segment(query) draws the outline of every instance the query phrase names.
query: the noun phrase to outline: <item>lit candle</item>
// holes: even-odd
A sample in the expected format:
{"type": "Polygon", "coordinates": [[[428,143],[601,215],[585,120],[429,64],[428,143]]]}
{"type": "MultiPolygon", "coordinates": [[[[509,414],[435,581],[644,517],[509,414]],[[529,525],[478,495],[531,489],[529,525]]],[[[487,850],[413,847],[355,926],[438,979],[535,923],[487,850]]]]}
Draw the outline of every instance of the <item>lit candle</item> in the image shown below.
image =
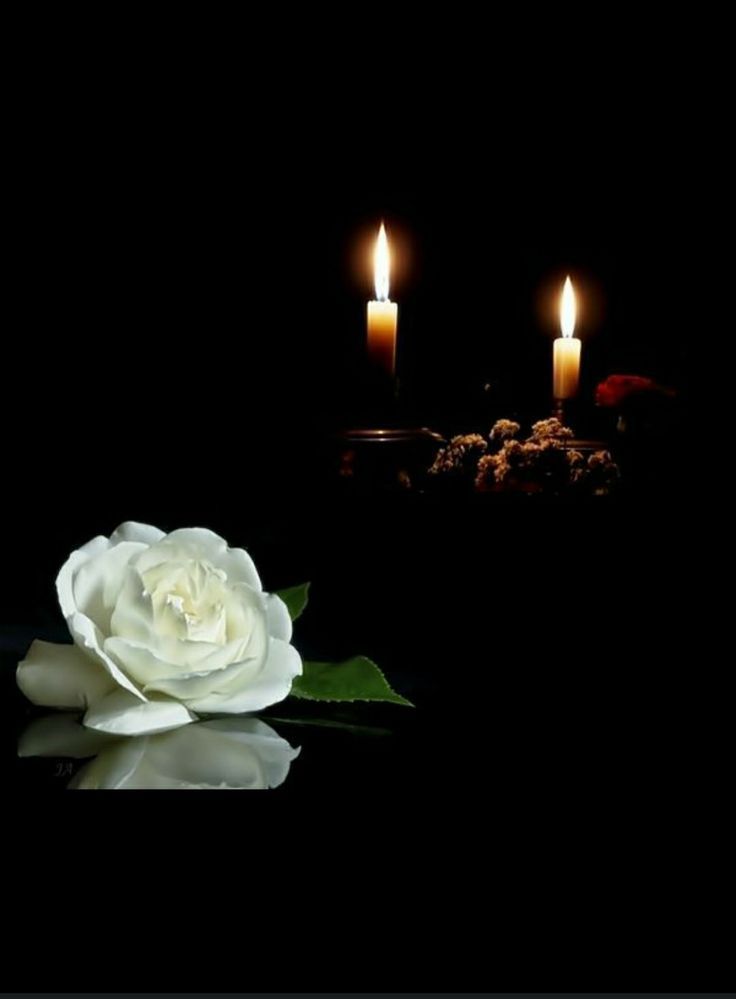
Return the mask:
{"type": "Polygon", "coordinates": [[[573,336],[576,317],[576,307],[575,296],[569,275],[565,282],[561,299],[560,313],[561,337],[554,340],[553,363],[553,397],[562,400],[573,397],[578,390],[581,348],[581,341],[573,336]]]}
{"type": "Polygon", "coordinates": [[[395,373],[396,339],[398,305],[389,301],[389,271],[390,267],[388,243],[385,228],[382,222],[376,244],[374,256],[374,273],[376,301],[369,301],[367,308],[367,339],[369,356],[373,362],[381,367],[392,377],[395,373]]]}

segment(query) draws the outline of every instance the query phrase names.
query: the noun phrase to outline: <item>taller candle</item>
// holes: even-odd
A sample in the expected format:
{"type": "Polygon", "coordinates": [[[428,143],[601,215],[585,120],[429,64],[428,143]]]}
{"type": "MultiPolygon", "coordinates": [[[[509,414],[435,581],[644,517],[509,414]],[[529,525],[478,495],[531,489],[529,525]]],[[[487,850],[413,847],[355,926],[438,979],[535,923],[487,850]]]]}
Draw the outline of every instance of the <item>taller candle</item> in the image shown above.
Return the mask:
{"type": "Polygon", "coordinates": [[[379,232],[374,253],[374,275],[376,300],[367,302],[367,341],[369,357],[374,363],[382,368],[392,377],[395,373],[398,305],[389,301],[389,281],[390,263],[388,242],[385,227],[382,222],[379,232]]]}
{"type": "Polygon", "coordinates": [[[565,282],[561,298],[560,313],[561,337],[554,340],[553,357],[553,395],[555,399],[563,400],[573,397],[577,392],[579,381],[581,341],[573,336],[576,318],[576,307],[575,296],[569,275],[565,282]]]}

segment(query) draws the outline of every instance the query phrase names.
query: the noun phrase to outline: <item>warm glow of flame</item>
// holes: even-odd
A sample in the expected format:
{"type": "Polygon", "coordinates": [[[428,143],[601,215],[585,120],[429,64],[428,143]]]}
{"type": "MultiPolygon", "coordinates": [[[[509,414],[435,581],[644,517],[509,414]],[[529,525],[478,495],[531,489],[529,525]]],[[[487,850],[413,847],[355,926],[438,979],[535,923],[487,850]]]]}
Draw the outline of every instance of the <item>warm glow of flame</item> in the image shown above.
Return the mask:
{"type": "Polygon", "coordinates": [[[389,275],[390,263],[389,250],[385,226],[381,223],[374,253],[374,277],[376,298],[380,301],[387,301],[389,297],[389,275]]]}
{"type": "Polygon", "coordinates": [[[576,302],[573,288],[570,277],[567,276],[564,286],[561,298],[560,313],[560,321],[562,336],[568,338],[573,336],[576,319],[576,302]]]}

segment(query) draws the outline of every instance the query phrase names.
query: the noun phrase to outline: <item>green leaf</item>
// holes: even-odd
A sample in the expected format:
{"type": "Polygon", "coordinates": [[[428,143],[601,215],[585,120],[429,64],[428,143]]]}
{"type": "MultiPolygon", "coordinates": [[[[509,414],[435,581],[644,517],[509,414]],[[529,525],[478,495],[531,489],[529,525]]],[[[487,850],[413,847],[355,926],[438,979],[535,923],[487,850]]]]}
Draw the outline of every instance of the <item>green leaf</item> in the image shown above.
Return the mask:
{"type": "Polygon", "coordinates": [[[340,663],[330,663],[305,661],[303,675],[294,679],[291,692],[293,696],[310,700],[327,701],[380,701],[412,706],[411,702],[394,691],[389,684],[378,666],[365,656],[357,656],[340,663]]]}
{"type": "Polygon", "coordinates": [[[292,621],[296,620],[301,614],[307,605],[310,583],[308,582],[275,592],[286,604],[292,621]]]}

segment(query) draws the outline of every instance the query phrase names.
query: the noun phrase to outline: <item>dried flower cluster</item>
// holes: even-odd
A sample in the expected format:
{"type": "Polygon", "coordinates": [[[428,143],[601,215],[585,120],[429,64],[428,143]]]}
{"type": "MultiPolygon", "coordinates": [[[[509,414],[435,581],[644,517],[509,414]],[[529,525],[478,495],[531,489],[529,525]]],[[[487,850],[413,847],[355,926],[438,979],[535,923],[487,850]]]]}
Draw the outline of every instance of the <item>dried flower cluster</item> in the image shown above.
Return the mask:
{"type": "Polygon", "coordinates": [[[499,419],[493,426],[489,434],[490,441],[505,441],[516,437],[521,428],[517,422],[505,419],[499,419]]]}
{"type": "Polygon", "coordinates": [[[440,449],[429,471],[430,474],[450,473],[461,474],[476,467],[478,460],[486,451],[488,447],[488,443],[479,433],[454,436],[447,446],[440,449]]]}
{"type": "Polygon", "coordinates": [[[573,438],[573,433],[571,429],[561,424],[557,418],[553,417],[545,420],[540,420],[533,424],[532,428],[532,432],[529,439],[536,442],[551,441],[561,441],[573,438]]]}
{"type": "Polygon", "coordinates": [[[608,451],[597,451],[587,456],[570,447],[568,442],[573,436],[572,431],[555,418],[535,422],[526,440],[516,439],[521,427],[514,421],[501,419],[490,430],[487,440],[478,434],[455,436],[446,447],[441,449],[429,471],[433,475],[452,473],[455,477],[471,475],[477,489],[485,491],[517,491],[554,493],[574,489],[600,495],[608,493],[619,477],[618,468],[608,451]]]}

